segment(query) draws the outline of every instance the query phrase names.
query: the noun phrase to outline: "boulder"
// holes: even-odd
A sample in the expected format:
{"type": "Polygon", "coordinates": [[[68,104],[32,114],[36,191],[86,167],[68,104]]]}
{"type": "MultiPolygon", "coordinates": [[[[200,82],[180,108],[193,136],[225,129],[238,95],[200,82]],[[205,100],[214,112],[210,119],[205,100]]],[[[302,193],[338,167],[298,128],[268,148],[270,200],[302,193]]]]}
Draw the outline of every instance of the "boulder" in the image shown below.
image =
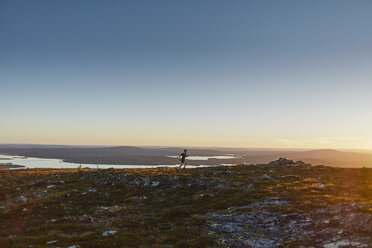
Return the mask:
{"type": "Polygon", "coordinates": [[[266,174],[263,174],[260,178],[260,180],[268,180],[272,178],[266,174]]]}
{"type": "Polygon", "coordinates": [[[24,196],[22,196],[18,197],[15,201],[17,203],[25,202],[29,199],[28,198],[24,196]]]}
{"type": "Polygon", "coordinates": [[[270,162],[268,165],[286,165],[295,164],[293,160],[289,160],[286,158],[279,158],[278,160],[270,162]]]}
{"type": "Polygon", "coordinates": [[[92,188],[88,190],[88,192],[95,193],[97,192],[97,189],[93,188],[92,188]]]}
{"type": "Polygon", "coordinates": [[[316,183],[316,187],[319,188],[325,188],[325,185],[321,183],[316,183]]]}
{"type": "Polygon", "coordinates": [[[106,231],[102,233],[102,236],[106,236],[113,235],[118,231],[106,231]]]}
{"type": "Polygon", "coordinates": [[[241,188],[248,190],[250,190],[254,188],[254,185],[252,184],[247,184],[249,185],[245,185],[241,188]]]}

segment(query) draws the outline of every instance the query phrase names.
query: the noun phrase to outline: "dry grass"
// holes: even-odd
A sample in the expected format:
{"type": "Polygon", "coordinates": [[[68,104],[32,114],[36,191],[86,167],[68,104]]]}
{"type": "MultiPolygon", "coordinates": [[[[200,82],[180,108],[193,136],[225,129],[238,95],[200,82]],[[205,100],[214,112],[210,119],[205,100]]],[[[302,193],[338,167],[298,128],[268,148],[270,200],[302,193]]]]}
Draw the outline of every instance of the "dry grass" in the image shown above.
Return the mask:
{"type": "MultiPolygon", "coordinates": [[[[217,238],[207,233],[205,215],[232,207],[246,205],[272,196],[291,201],[291,209],[287,211],[308,211],[314,208],[327,206],[344,201],[360,201],[372,204],[372,169],[340,169],[324,167],[314,167],[307,169],[296,167],[274,167],[264,168],[256,166],[238,166],[212,169],[205,168],[181,170],[157,168],[151,169],[127,169],[101,170],[92,177],[88,177],[90,169],[52,169],[0,170],[0,206],[7,206],[0,210],[0,247],[68,247],[74,245],[82,247],[220,247],[217,238]],[[127,174],[128,178],[147,177],[165,182],[158,187],[128,187],[124,184],[111,185],[97,185],[95,179],[127,174]],[[219,180],[220,184],[211,188],[205,185],[194,184],[187,186],[196,179],[206,181],[219,180]],[[27,202],[17,203],[13,200],[22,195],[28,198],[27,202]],[[56,185],[44,196],[38,196],[49,185],[56,185]],[[116,234],[103,237],[102,232],[115,229],[116,234]],[[260,180],[259,177],[264,174],[270,175],[271,180],[260,180]],[[254,189],[244,189],[243,185],[254,184],[254,189]],[[317,187],[317,183],[325,184],[324,188],[317,187]],[[93,187],[98,192],[89,192],[93,187]],[[176,181],[171,181],[174,176],[178,177],[176,181]],[[292,174],[299,177],[285,177],[292,174]],[[178,182],[181,186],[173,187],[178,182]],[[56,241],[53,245],[49,241],[56,241]]],[[[369,208],[360,211],[371,212],[369,208]]]]}

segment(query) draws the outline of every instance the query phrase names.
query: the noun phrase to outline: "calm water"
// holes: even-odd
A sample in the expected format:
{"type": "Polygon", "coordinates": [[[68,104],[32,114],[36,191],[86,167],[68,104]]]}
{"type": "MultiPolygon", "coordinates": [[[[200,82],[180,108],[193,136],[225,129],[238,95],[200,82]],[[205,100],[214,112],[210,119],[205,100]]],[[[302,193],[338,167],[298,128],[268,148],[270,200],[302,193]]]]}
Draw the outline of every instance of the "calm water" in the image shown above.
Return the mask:
{"type": "MultiPolygon", "coordinates": [[[[15,165],[22,165],[28,168],[77,168],[80,164],[75,163],[65,162],[59,159],[39,158],[33,157],[27,157],[4,155],[0,155],[0,163],[11,163],[15,165]]],[[[101,165],[100,163],[99,168],[143,168],[168,167],[174,167],[177,165],[124,165],[120,165],[114,164],[116,165],[107,164],[101,165]]],[[[210,156],[212,157],[204,156],[191,156],[187,159],[194,160],[208,160],[208,158],[215,158],[219,157],[220,159],[235,158],[231,156],[210,156]],[[203,158],[201,159],[195,159],[197,158],[203,158]]],[[[97,168],[97,164],[81,164],[82,168],[86,167],[91,168],[97,168]]],[[[204,165],[196,166],[188,165],[187,167],[191,168],[200,167],[210,167],[214,165],[204,165]]],[[[177,158],[177,156],[167,156],[169,157],[173,157],[177,158]]]]}
{"type": "MultiPolygon", "coordinates": [[[[188,155],[187,160],[200,160],[198,161],[202,160],[205,161],[209,159],[235,159],[239,158],[239,157],[232,155],[224,155],[222,156],[189,156],[188,155]]],[[[166,157],[174,158],[178,158],[178,156],[168,156],[166,157]]]]}

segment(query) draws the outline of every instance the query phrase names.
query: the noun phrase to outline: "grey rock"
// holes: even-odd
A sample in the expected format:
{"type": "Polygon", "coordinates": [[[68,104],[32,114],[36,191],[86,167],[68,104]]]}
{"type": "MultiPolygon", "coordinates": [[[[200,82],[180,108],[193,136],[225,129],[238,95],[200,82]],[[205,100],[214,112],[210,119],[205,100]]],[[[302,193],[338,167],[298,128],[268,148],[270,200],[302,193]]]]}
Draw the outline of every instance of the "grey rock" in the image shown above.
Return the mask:
{"type": "Polygon", "coordinates": [[[258,179],[263,180],[267,180],[272,178],[266,174],[264,174],[258,179]]]}
{"type": "Polygon", "coordinates": [[[148,197],[144,195],[142,196],[133,196],[129,198],[129,199],[137,201],[144,200],[148,199],[146,198],[148,197]]]}
{"type": "Polygon", "coordinates": [[[213,198],[215,196],[213,194],[209,193],[204,193],[206,194],[203,193],[201,194],[200,194],[196,197],[198,198],[209,197],[213,198]]]}
{"type": "Polygon", "coordinates": [[[118,231],[106,231],[102,233],[102,236],[106,236],[113,235],[118,231]]]}
{"type": "Polygon", "coordinates": [[[316,187],[319,188],[325,188],[325,185],[321,183],[316,183],[316,187]]]}
{"type": "Polygon", "coordinates": [[[245,243],[249,245],[249,247],[259,248],[276,247],[278,247],[284,245],[276,240],[269,239],[261,237],[256,237],[258,238],[251,238],[245,241],[245,243]]]}
{"type": "Polygon", "coordinates": [[[173,176],[171,180],[175,181],[179,180],[179,176],[173,176]]]}
{"type": "Polygon", "coordinates": [[[289,160],[285,158],[279,158],[278,160],[270,162],[268,165],[289,165],[294,164],[294,161],[293,160],[289,160]]]}
{"type": "Polygon", "coordinates": [[[47,245],[49,245],[57,243],[57,240],[54,240],[46,242],[47,245]]]}
{"type": "Polygon", "coordinates": [[[24,196],[22,196],[18,197],[15,201],[17,203],[25,202],[29,199],[28,198],[24,196]]]}
{"type": "Polygon", "coordinates": [[[340,240],[342,241],[338,241],[331,243],[326,244],[322,247],[327,248],[331,248],[348,247],[356,247],[360,248],[365,247],[369,247],[369,245],[367,244],[363,244],[359,242],[351,242],[347,240],[340,240]]]}
{"type": "Polygon", "coordinates": [[[48,192],[49,191],[45,190],[43,191],[38,195],[40,196],[44,196],[48,194],[48,192]]]}
{"type": "Polygon", "coordinates": [[[247,184],[249,185],[245,185],[241,188],[248,190],[250,190],[254,188],[254,185],[252,184],[247,184]]]}
{"type": "Polygon", "coordinates": [[[245,247],[244,245],[251,247],[280,247],[284,245],[281,240],[292,240],[293,245],[298,244],[308,246],[323,247],[368,247],[372,239],[369,234],[372,232],[372,215],[368,213],[359,212],[359,208],[370,208],[371,206],[360,203],[344,203],[326,208],[315,209],[309,212],[300,212],[284,213],[280,211],[281,207],[285,211],[285,207],[289,202],[273,198],[263,201],[254,203],[244,206],[227,209],[226,214],[221,213],[207,216],[207,220],[212,223],[209,227],[210,230],[220,237],[220,241],[230,247],[245,247]],[[265,210],[272,206],[277,206],[279,207],[277,212],[265,210]],[[241,212],[246,208],[248,212],[241,212]],[[239,213],[233,213],[238,209],[239,213]]]}

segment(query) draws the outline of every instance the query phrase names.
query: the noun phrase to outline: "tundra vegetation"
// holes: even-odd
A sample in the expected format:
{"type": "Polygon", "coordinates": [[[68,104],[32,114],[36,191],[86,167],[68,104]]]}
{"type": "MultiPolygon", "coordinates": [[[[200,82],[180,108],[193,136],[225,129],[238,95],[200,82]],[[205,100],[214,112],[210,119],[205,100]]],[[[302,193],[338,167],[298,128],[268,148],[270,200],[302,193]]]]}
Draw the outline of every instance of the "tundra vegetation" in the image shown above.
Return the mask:
{"type": "Polygon", "coordinates": [[[363,168],[357,169],[337,168],[322,166],[314,166],[283,159],[268,164],[246,165],[189,169],[179,171],[173,168],[133,169],[34,169],[0,170],[0,247],[166,247],[346,247],[372,247],[372,169],[363,168]]]}

